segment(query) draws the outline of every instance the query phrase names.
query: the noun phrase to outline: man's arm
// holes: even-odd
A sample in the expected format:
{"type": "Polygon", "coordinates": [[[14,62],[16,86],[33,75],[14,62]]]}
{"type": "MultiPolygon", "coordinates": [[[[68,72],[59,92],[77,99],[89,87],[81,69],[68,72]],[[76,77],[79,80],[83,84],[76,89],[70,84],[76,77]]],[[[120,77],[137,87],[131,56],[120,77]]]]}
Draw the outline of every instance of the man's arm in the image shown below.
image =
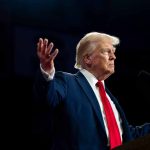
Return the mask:
{"type": "Polygon", "coordinates": [[[36,76],[34,85],[33,90],[33,96],[35,101],[40,103],[44,103],[44,100],[46,103],[46,98],[48,90],[48,82],[46,81],[52,80],[54,76],[55,72],[54,64],[54,60],[56,56],[58,53],[58,49],[55,49],[53,53],[52,51],[53,47],[54,46],[52,42],[48,44],[48,39],[45,39],[39,38],[39,40],[37,44],[37,55],[40,61],[40,69],[38,71],[37,76],[36,76]]]}

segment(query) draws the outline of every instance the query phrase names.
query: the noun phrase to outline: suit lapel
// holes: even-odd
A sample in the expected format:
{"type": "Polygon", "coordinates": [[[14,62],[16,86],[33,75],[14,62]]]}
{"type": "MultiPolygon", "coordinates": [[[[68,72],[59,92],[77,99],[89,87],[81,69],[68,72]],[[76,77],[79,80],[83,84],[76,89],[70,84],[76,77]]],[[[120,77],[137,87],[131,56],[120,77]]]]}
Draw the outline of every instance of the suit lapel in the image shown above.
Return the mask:
{"type": "Polygon", "coordinates": [[[105,132],[105,129],[103,121],[101,112],[99,106],[97,99],[91,87],[86,79],[82,74],[83,73],[79,72],[76,74],[76,78],[79,84],[83,90],[86,95],[87,95],[87,99],[91,104],[93,108],[93,109],[95,112],[96,116],[97,116],[100,123],[104,130],[105,132]]]}

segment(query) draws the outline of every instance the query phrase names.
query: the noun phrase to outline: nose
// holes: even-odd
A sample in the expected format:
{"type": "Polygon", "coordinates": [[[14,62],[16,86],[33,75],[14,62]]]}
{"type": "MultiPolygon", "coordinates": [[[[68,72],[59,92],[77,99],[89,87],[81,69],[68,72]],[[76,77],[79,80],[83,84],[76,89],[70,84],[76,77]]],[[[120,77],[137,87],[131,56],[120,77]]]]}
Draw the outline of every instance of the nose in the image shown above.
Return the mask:
{"type": "Polygon", "coordinates": [[[110,55],[110,60],[115,60],[116,58],[115,53],[112,52],[110,55]]]}

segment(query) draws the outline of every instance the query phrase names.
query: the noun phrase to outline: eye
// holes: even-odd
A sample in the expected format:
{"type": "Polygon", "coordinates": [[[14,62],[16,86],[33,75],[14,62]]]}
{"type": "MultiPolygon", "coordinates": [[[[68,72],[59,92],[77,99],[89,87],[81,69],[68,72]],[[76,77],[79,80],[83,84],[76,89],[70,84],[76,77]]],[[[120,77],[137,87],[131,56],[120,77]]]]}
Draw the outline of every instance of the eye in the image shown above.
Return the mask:
{"type": "Polygon", "coordinates": [[[111,52],[111,50],[107,48],[103,49],[101,51],[103,54],[107,54],[111,52]]]}
{"type": "Polygon", "coordinates": [[[101,52],[104,54],[108,54],[115,53],[116,49],[114,46],[112,49],[108,48],[105,48],[101,49],[101,52]]]}

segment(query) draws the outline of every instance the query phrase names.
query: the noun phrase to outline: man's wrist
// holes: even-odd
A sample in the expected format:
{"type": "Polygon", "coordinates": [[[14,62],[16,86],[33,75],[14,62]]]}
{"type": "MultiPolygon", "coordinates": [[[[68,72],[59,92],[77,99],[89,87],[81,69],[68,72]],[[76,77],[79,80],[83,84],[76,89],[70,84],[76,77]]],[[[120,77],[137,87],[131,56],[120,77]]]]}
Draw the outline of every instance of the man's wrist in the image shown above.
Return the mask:
{"type": "Polygon", "coordinates": [[[52,80],[54,77],[55,72],[55,68],[53,67],[50,71],[49,73],[44,70],[41,65],[40,63],[40,68],[44,78],[48,81],[52,80]]]}

